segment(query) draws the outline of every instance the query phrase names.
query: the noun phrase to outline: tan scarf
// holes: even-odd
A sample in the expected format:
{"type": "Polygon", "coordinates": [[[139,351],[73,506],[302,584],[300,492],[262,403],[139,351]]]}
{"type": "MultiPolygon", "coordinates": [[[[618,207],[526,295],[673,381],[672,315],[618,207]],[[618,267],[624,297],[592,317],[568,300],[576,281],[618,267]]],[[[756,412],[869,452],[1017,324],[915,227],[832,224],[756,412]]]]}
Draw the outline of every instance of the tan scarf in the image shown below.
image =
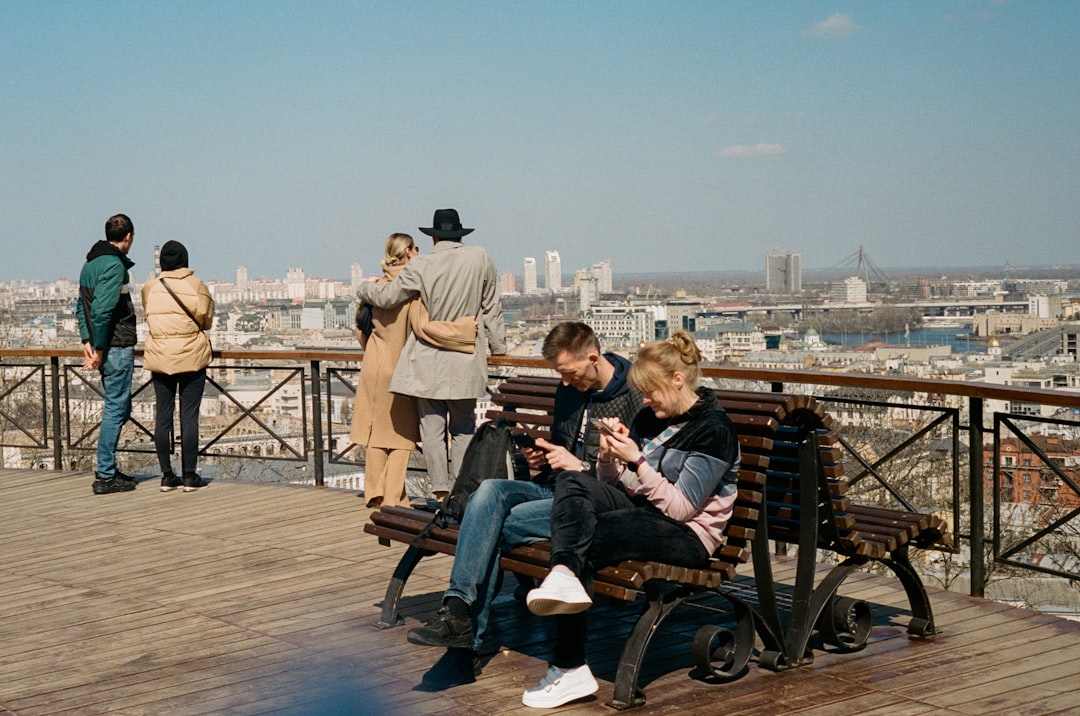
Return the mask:
{"type": "MultiPolygon", "coordinates": [[[[430,321],[428,310],[421,300],[412,300],[409,307],[409,320],[414,334],[419,338],[441,349],[470,354],[474,354],[477,331],[477,320],[471,316],[464,316],[452,321],[430,321]]],[[[388,264],[388,259],[384,258],[382,264],[385,280],[391,281],[396,279],[403,266],[388,264]]]]}

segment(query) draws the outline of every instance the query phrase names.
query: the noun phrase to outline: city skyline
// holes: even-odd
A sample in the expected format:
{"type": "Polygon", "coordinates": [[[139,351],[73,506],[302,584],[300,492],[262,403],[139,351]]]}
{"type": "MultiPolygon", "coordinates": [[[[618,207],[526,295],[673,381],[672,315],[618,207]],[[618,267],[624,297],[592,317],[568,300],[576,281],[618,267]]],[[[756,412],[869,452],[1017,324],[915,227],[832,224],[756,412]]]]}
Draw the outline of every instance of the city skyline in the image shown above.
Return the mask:
{"type": "Polygon", "coordinates": [[[517,273],[521,258],[554,247],[568,270],[614,256],[621,273],[760,269],[764,252],[777,245],[801,257],[803,270],[835,266],[862,245],[881,267],[1080,264],[1080,146],[1073,126],[1079,113],[1080,3],[989,0],[917,0],[907,3],[678,3],[461,3],[361,4],[340,2],[232,4],[60,4],[15,0],[0,4],[0,123],[5,153],[0,185],[5,245],[45,249],[14,251],[0,267],[0,280],[72,277],[111,213],[127,212],[137,228],[131,256],[139,276],[152,264],[151,246],[175,239],[188,245],[193,267],[205,278],[224,279],[241,264],[254,276],[272,276],[300,263],[313,275],[333,277],[354,262],[377,267],[386,235],[404,230],[430,249],[420,232],[437,208],[456,207],[472,233],[464,241],[487,248],[501,271],[517,273]]]}

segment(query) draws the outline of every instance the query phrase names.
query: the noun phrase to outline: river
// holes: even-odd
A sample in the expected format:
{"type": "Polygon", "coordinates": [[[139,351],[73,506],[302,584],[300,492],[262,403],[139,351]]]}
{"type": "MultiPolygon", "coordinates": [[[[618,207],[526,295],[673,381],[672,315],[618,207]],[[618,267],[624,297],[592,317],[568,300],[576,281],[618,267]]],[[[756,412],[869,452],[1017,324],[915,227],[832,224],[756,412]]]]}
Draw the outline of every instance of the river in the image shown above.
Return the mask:
{"type": "Polygon", "coordinates": [[[861,332],[843,333],[822,333],[820,337],[825,343],[854,347],[873,342],[879,342],[902,346],[906,345],[915,346],[950,345],[954,353],[981,353],[986,351],[986,345],[971,334],[967,328],[930,328],[925,327],[910,331],[906,336],[904,331],[885,333],[865,333],[861,332]]]}

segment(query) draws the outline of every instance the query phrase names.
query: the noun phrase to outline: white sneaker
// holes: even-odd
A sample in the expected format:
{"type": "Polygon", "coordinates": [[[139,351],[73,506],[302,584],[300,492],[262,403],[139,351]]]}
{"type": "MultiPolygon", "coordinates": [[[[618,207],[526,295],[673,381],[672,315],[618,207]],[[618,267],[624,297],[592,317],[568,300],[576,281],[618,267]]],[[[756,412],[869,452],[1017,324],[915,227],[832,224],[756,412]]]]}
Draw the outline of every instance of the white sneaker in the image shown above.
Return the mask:
{"type": "Polygon", "coordinates": [[[599,687],[587,664],[575,668],[563,670],[555,666],[550,666],[547,672],[538,685],[525,691],[522,698],[523,705],[535,708],[554,708],[597,692],[599,687]]]}
{"type": "Polygon", "coordinates": [[[547,616],[559,614],[575,614],[587,610],[592,604],[592,600],[576,576],[551,571],[539,587],[532,590],[527,595],[526,602],[530,612],[540,616],[547,616]]]}

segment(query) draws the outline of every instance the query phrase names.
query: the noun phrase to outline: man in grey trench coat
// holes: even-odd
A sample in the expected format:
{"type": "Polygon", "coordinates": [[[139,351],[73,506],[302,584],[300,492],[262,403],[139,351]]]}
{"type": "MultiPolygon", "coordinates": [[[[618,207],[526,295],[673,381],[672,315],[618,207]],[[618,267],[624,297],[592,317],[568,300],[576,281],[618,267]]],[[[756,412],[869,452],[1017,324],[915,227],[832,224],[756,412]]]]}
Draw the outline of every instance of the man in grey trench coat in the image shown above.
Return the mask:
{"type": "Polygon", "coordinates": [[[366,282],[357,287],[357,295],[361,301],[380,307],[393,307],[419,295],[433,321],[451,321],[464,316],[474,316],[479,325],[473,354],[440,349],[410,333],[397,364],[390,385],[390,391],[417,397],[421,440],[431,488],[438,498],[449,491],[475,427],[475,401],[486,394],[487,376],[486,354],[499,355],[506,353],[506,340],[495,266],[489,254],[482,247],[462,245],[461,238],[474,229],[462,227],[456,209],[435,210],[432,228],[418,227],[434,239],[433,253],[414,257],[394,281],[382,283],[366,282]],[[448,430],[451,447],[449,461],[446,448],[448,430]]]}

